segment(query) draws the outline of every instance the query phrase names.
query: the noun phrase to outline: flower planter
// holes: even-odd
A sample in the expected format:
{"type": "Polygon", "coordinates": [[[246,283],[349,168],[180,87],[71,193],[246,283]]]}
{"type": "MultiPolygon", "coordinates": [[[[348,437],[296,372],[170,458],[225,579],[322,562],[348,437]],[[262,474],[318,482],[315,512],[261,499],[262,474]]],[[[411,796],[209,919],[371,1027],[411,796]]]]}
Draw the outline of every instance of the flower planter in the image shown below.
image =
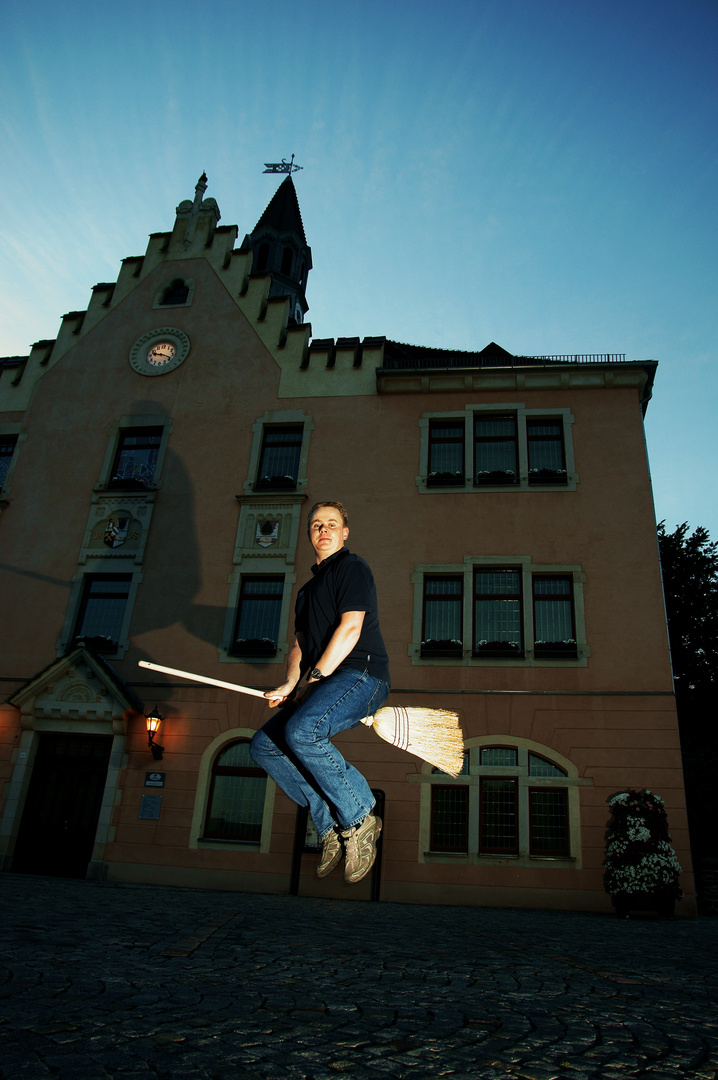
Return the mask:
{"type": "Polygon", "coordinates": [[[465,478],[463,473],[444,472],[432,472],[427,477],[426,482],[427,486],[463,486],[465,482],[465,478]]]}
{"type": "Polygon", "coordinates": [[[496,470],[489,472],[481,472],[476,475],[475,480],[475,486],[481,486],[502,485],[504,486],[517,484],[517,478],[514,472],[502,470],[496,470]]]}
{"type": "Polygon", "coordinates": [[[276,655],[277,647],[275,642],[269,639],[243,639],[235,642],[232,647],[231,654],[236,656],[256,658],[265,657],[270,657],[276,655]]]}
{"type": "Polygon", "coordinates": [[[543,468],[529,470],[529,485],[540,485],[544,484],[553,485],[565,485],[567,482],[567,474],[565,469],[555,470],[553,469],[543,468]]]}
{"type": "Polygon", "coordinates": [[[424,658],[454,658],[461,657],[463,653],[462,646],[462,642],[451,639],[439,640],[430,639],[421,643],[420,654],[424,658]]]}
{"type": "Polygon", "coordinates": [[[523,654],[521,648],[518,644],[506,641],[481,641],[476,644],[475,657],[512,658],[520,658],[523,654]]]}
{"type": "Polygon", "coordinates": [[[664,919],[674,918],[675,912],[675,898],[655,893],[640,892],[629,894],[617,894],[610,897],[618,918],[630,918],[632,913],[645,912],[655,912],[658,917],[664,919]]]}
{"type": "Polygon", "coordinates": [[[672,917],[676,900],[680,900],[683,894],[679,882],[681,867],[672,848],[663,799],[647,789],[635,790],[629,789],[610,796],[607,801],[612,809],[605,836],[604,887],[610,896],[618,917],[627,918],[632,911],[655,911],[661,918],[672,917]]]}
{"type": "Polygon", "coordinates": [[[534,642],[534,657],[537,659],[578,659],[578,654],[577,645],[575,641],[540,641],[534,642]]]}
{"type": "Polygon", "coordinates": [[[265,476],[255,482],[254,490],[294,490],[296,487],[296,481],[293,476],[286,475],[282,476],[265,476]]]}

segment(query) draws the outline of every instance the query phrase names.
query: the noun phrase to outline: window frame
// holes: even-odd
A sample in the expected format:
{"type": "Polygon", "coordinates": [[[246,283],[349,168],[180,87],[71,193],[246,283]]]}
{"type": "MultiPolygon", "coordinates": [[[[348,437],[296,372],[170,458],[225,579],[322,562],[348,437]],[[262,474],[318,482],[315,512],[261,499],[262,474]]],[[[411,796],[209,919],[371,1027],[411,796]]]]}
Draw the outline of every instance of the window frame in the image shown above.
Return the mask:
{"type": "Polygon", "coordinates": [[[520,483],[521,473],[519,461],[519,435],[517,414],[512,411],[497,413],[475,410],[473,414],[473,431],[472,482],[475,487],[498,486],[515,486],[520,483]],[[514,467],[509,469],[479,470],[479,447],[491,447],[495,449],[505,444],[511,447],[513,460],[509,463],[514,467]],[[494,433],[479,435],[478,428],[481,423],[502,422],[511,422],[513,430],[509,433],[494,433]]]}
{"type": "Polygon", "coordinates": [[[427,628],[429,609],[429,604],[435,602],[430,597],[427,586],[432,582],[444,581],[461,585],[458,595],[459,619],[459,626],[461,631],[464,622],[463,615],[464,602],[463,591],[463,576],[456,574],[425,574],[423,582],[421,655],[427,657],[442,658],[461,657],[463,650],[463,636],[459,639],[439,639],[427,638],[427,628]]]}
{"type": "Polygon", "coordinates": [[[428,455],[426,479],[427,486],[436,487],[444,486],[463,487],[466,481],[465,468],[465,420],[452,417],[448,417],[444,419],[435,418],[429,419],[428,430],[428,455]],[[438,457],[439,448],[454,444],[459,446],[460,469],[454,471],[450,470],[437,470],[433,468],[435,451],[438,457]],[[457,435],[437,434],[442,428],[446,431],[454,430],[457,435]]]}
{"type": "Polygon", "coordinates": [[[7,459],[7,468],[2,476],[0,473],[0,494],[7,494],[8,484],[8,478],[12,470],[17,453],[19,436],[17,433],[4,433],[0,432],[0,460],[7,459]],[[2,451],[3,443],[9,448],[9,452],[3,453],[2,451]]]}
{"type": "Polygon", "coordinates": [[[420,472],[415,479],[419,494],[456,493],[493,494],[506,492],[552,490],[575,491],[579,478],[575,465],[572,434],[574,418],[569,408],[527,408],[523,401],[509,401],[488,405],[475,403],[466,405],[463,410],[446,412],[434,411],[422,413],[418,421],[420,433],[420,472]],[[516,421],[516,434],[517,474],[515,478],[494,476],[477,483],[476,438],[476,422],[491,417],[513,416],[516,421]],[[561,424],[561,438],[565,475],[539,478],[531,475],[528,435],[530,425],[542,422],[561,424]],[[464,436],[464,484],[452,479],[442,484],[437,476],[431,477],[431,449],[435,440],[432,433],[443,424],[463,424],[464,436]]]}
{"type": "MultiPolygon", "coordinates": [[[[256,846],[261,846],[263,822],[259,827],[259,834],[256,838],[248,835],[234,834],[221,834],[210,829],[210,822],[216,785],[217,776],[233,776],[239,778],[262,778],[266,781],[269,779],[267,773],[258,766],[224,766],[220,764],[223,757],[236,745],[248,745],[250,741],[247,737],[239,737],[225,743],[213,759],[210,773],[202,839],[256,846]]],[[[266,800],[266,782],[265,784],[263,804],[266,800]]]]}
{"type": "Polygon", "coordinates": [[[245,850],[248,858],[254,858],[258,855],[265,855],[269,853],[271,845],[275,797],[277,789],[274,781],[269,777],[266,782],[260,842],[246,842],[227,839],[207,838],[203,835],[209,807],[209,790],[213,765],[219,756],[232,744],[238,741],[250,741],[256,729],[245,727],[236,727],[217,735],[203,752],[200,761],[188,846],[190,850],[208,850],[223,851],[230,847],[239,852],[245,850]]]}
{"type": "Polygon", "coordinates": [[[418,862],[423,863],[450,863],[458,860],[465,864],[481,866],[496,865],[554,868],[580,868],[582,864],[580,814],[580,788],[593,784],[590,779],[579,777],[577,768],[571,761],[552,749],[529,739],[513,736],[509,741],[504,733],[470,738],[465,741],[469,768],[453,778],[424,763],[420,775],[409,778],[421,785],[418,862]],[[505,844],[503,850],[486,851],[481,842],[483,780],[511,781],[515,785],[516,813],[516,842],[512,850],[505,844]],[[467,790],[466,803],[468,807],[468,845],[463,852],[446,845],[431,846],[436,837],[434,791],[458,787],[467,790]],[[560,850],[536,850],[533,837],[532,804],[534,792],[560,792],[565,814],[566,846],[560,850]],[[517,766],[480,765],[482,749],[515,747],[517,754],[517,766]],[[532,757],[542,759],[557,770],[557,775],[545,776],[531,775],[530,763],[532,757]]]}
{"type": "MultiPolygon", "coordinates": [[[[117,660],[122,659],[128,650],[130,642],[130,627],[138,588],[142,581],[142,573],[133,560],[122,558],[112,561],[112,570],[108,570],[108,560],[103,557],[92,557],[74,577],[62,631],[56,643],[56,652],[58,657],[64,657],[75,647],[78,640],[87,640],[91,645],[93,640],[78,633],[83,615],[83,607],[88,578],[120,577],[128,580],[128,590],[116,649],[105,653],[117,660]]],[[[104,654],[104,650],[97,650],[104,654]]]]}
{"type": "Polygon", "coordinates": [[[290,424],[264,424],[262,432],[262,437],[257,472],[253,487],[255,492],[280,491],[296,491],[299,477],[302,448],[304,437],[304,427],[302,423],[290,424]],[[267,474],[263,476],[265,457],[271,450],[275,450],[281,447],[296,449],[296,476],[290,477],[288,473],[281,475],[267,474]],[[287,437],[287,441],[270,446],[269,437],[283,434],[287,437]],[[295,436],[294,441],[290,441],[290,436],[295,436]]]}
{"type": "MultiPolygon", "coordinates": [[[[531,578],[531,601],[533,616],[533,625],[534,639],[533,643],[534,655],[537,659],[578,659],[578,648],[576,637],[575,591],[573,587],[573,582],[568,574],[548,574],[532,573],[531,578]],[[551,596],[552,594],[537,594],[536,586],[539,581],[565,581],[570,585],[564,601],[568,606],[571,628],[571,633],[568,639],[556,639],[550,640],[538,639],[535,635],[539,632],[538,628],[540,620],[537,614],[537,604],[544,603],[542,596],[551,596]]],[[[560,594],[555,594],[554,600],[561,599],[560,594]]]]}
{"type": "Polygon", "coordinates": [[[246,476],[243,486],[244,495],[264,500],[276,490],[278,495],[287,494],[304,495],[308,484],[308,462],[310,438],[314,425],[311,415],[302,410],[270,410],[256,420],[252,426],[252,440],[246,476]],[[265,428],[286,426],[302,426],[302,434],[296,483],[291,487],[256,487],[260,471],[265,428]]]}
{"type": "Polygon", "coordinates": [[[81,595],[77,607],[74,628],[69,647],[74,648],[83,640],[101,654],[116,656],[120,648],[122,628],[124,624],[132,585],[132,573],[122,572],[98,571],[83,574],[81,595]],[[120,619],[118,620],[120,629],[116,639],[108,635],[82,633],[82,627],[88,612],[88,605],[91,600],[116,599],[124,599],[124,605],[120,619]],[[98,594],[93,597],[90,593],[93,586],[100,585],[103,581],[126,582],[126,590],[122,596],[118,593],[108,593],[106,597],[98,594]],[[109,647],[102,647],[100,643],[105,637],[111,643],[109,647]]]}
{"type": "Polygon", "coordinates": [[[568,483],[568,476],[566,465],[565,429],[560,417],[526,415],[526,432],[528,479],[529,486],[559,485],[564,486],[568,483]],[[532,442],[558,442],[560,465],[555,469],[542,466],[532,466],[532,442]],[[559,429],[558,438],[552,438],[548,435],[532,435],[531,428],[555,423],[559,429]]]}
{"type": "Polygon", "coordinates": [[[238,595],[232,640],[228,652],[231,656],[250,660],[275,658],[279,648],[282,623],[282,614],[283,600],[286,588],[285,574],[259,573],[250,572],[240,574],[238,595]],[[243,602],[251,597],[255,601],[262,598],[279,600],[279,608],[276,618],[276,638],[271,649],[260,644],[264,639],[238,639],[243,602]],[[278,593],[257,594],[245,591],[245,586],[250,583],[257,584],[264,582],[269,583],[280,584],[281,588],[278,593]],[[258,643],[253,647],[239,648],[239,640],[249,641],[253,640],[258,643]]]}
{"type": "Polygon", "coordinates": [[[156,486],[155,479],[160,452],[162,447],[164,432],[164,426],[155,426],[142,425],[135,427],[121,428],[118,433],[112,465],[106,487],[107,491],[138,492],[145,492],[155,490],[156,486]],[[150,446],[131,447],[124,445],[126,439],[157,439],[156,454],[149,484],[134,482],[132,477],[120,477],[115,475],[120,466],[122,454],[136,449],[141,450],[152,450],[150,446]]]}
{"type": "Polygon", "coordinates": [[[472,606],[473,610],[472,627],[472,652],[475,657],[510,659],[524,658],[525,653],[524,616],[524,604],[522,584],[522,567],[501,566],[487,567],[477,563],[473,571],[472,606]],[[514,603],[518,605],[517,609],[519,630],[519,639],[518,646],[514,648],[512,642],[498,640],[479,639],[478,614],[478,603],[514,603]],[[510,593],[500,592],[478,593],[478,579],[481,574],[515,574],[518,581],[518,591],[510,593]]]}
{"type": "Polygon", "coordinates": [[[416,564],[410,579],[414,589],[412,637],[408,650],[412,665],[517,666],[587,666],[591,651],[586,635],[584,593],[585,576],[580,564],[533,564],[530,556],[466,556],[461,564],[416,564]],[[520,617],[522,650],[478,649],[475,617],[477,572],[485,571],[492,572],[504,570],[517,571],[520,576],[520,617]],[[565,578],[570,584],[570,595],[575,644],[560,649],[537,651],[534,643],[535,609],[533,599],[533,578],[565,578]],[[461,649],[426,649],[426,581],[441,578],[463,579],[463,592],[461,649]]]}
{"type": "Polygon", "coordinates": [[[165,414],[130,414],[119,417],[112,437],[108,441],[100,473],[99,480],[94,489],[96,493],[130,494],[134,497],[152,500],[154,493],[161,488],[161,477],[173,425],[170,417],[165,414]],[[162,433],[152,479],[152,487],[146,488],[141,486],[127,487],[112,486],[111,482],[121,443],[122,435],[130,430],[161,429],[162,433]]]}

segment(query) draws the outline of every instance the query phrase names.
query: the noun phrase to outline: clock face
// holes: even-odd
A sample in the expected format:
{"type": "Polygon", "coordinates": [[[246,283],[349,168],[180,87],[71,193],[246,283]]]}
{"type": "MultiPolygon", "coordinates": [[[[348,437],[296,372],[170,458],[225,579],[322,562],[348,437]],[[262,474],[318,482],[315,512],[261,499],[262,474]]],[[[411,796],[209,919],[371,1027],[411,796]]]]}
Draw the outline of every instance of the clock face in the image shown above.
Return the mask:
{"type": "Polygon", "coordinates": [[[130,349],[129,360],[130,364],[137,373],[144,376],[163,376],[175,370],[188,356],[190,349],[190,340],[185,332],[175,327],[160,327],[143,334],[130,349]]]}
{"type": "Polygon", "coordinates": [[[174,358],[177,350],[174,344],[165,341],[154,344],[147,352],[146,357],[147,364],[157,367],[161,367],[171,362],[174,358]]]}

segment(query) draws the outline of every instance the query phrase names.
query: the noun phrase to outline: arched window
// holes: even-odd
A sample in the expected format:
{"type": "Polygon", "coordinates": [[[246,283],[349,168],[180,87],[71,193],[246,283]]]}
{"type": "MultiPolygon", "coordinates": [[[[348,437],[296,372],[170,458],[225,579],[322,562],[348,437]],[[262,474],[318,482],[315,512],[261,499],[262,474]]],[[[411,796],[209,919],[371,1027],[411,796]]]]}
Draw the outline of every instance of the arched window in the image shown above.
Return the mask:
{"type": "Polygon", "coordinates": [[[449,853],[464,854],[469,862],[482,862],[488,859],[511,858],[526,866],[538,859],[577,861],[580,843],[578,824],[578,779],[575,768],[563,759],[559,762],[552,760],[551,751],[524,740],[504,743],[495,738],[469,741],[461,774],[454,779],[436,769],[424,771],[423,813],[427,816],[423,832],[429,847],[423,851],[423,858],[449,853]]]}
{"type": "Polygon", "coordinates": [[[189,286],[181,277],[173,280],[169,286],[164,291],[160,303],[162,306],[169,305],[180,305],[186,303],[189,295],[189,286]]]}
{"type": "Polygon", "coordinates": [[[290,276],[291,274],[293,259],[293,252],[290,246],[285,246],[283,250],[281,266],[281,273],[286,276],[290,276]]]}
{"type": "Polygon", "coordinates": [[[252,843],[260,843],[265,803],[267,776],[265,772],[254,764],[249,754],[249,740],[242,740],[230,744],[216,757],[212,770],[211,783],[203,837],[252,843]]]}
{"type": "Polygon", "coordinates": [[[256,259],[255,272],[261,273],[267,269],[269,254],[269,243],[262,243],[259,247],[257,252],[256,259]]]}

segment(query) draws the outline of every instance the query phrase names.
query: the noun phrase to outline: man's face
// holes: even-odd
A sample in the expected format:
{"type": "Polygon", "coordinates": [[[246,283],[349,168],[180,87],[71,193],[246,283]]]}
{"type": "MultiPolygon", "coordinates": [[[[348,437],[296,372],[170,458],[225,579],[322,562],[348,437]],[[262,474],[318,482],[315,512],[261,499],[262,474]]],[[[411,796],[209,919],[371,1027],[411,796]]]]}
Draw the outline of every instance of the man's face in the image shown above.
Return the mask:
{"type": "Polygon", "coordinates": [[[315,512],[309,526],[309,537],[316,556],[316,562],[319,563],[342,548],[349,534],[349,530],[344,524],[342,516],[336,508],[329,506],[320,506],[315,512]]]}

